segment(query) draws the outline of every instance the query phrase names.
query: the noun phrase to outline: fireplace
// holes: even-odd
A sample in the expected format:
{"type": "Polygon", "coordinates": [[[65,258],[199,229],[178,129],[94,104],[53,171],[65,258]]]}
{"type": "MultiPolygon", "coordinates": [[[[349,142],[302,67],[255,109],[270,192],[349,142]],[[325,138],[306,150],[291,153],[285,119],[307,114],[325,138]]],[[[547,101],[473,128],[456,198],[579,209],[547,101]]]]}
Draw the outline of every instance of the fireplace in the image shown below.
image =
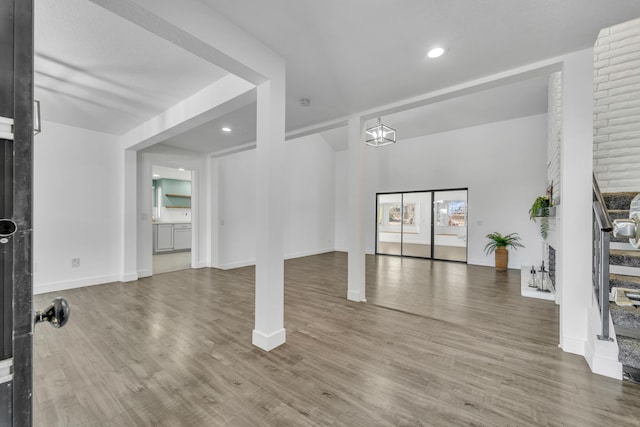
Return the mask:
{"type": "Polygon", "coordinates": [[[549,273],[549,277],[551,281],[553,287],[555,288],[556,284],[556,250],[551,245],[547,245],[548,250],[547,251],[548,269],[549,273]]]}

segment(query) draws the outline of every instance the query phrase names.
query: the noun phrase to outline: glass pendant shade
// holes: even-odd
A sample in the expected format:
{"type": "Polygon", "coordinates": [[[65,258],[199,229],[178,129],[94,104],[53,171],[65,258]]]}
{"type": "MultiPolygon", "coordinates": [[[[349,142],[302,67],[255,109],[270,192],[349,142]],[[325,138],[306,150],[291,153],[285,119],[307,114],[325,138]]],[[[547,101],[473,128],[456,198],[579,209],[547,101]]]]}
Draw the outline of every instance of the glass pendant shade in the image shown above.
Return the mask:
{"type": "Polygon", "coordinates": [[[392,144],[396,142],[396,131],[388,126],[382,124],[381,118],[378,118],[378,125],[370,128],[366,129],[366,144],[371,146],[378,147],[387,145],[392,144]]]}

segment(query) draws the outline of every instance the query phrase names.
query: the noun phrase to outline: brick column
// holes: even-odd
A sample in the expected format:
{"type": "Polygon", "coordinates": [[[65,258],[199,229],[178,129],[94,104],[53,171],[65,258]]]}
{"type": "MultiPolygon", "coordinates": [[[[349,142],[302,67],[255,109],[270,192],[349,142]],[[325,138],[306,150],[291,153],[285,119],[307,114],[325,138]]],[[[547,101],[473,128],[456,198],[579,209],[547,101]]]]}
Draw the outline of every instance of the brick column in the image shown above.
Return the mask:
{"type": "Polygon", "coordinates": [[[640,191],[640,170],[637,166],[640,162],[640,19],[636,19],[604,29],[600,32],[594,48],[594,170],[602,192],[640,191]]]}

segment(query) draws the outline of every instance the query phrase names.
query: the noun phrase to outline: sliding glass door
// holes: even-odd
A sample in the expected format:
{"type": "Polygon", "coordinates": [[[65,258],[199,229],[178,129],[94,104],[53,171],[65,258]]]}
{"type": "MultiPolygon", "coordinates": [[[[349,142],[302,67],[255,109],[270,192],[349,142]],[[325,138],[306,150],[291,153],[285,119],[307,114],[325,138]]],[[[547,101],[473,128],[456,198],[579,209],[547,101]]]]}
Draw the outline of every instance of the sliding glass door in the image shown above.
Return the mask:
{"type": "Polygon", "coordinates": [[[454,190],[452,191],[438,191],[434,192],[434,243],[433,258],[442,260],[461,261],[467,262],[467,190],[454,190]]]}
{"type": "Polygon", "coordinates": [[[466,262],[467,198],[467,190],[430,191],[377,194],[376,254],[394,255],[466,262]]]}
{"type": "Polygon", "coordinates": [[[402,194],[397,193],[393,194],[379,194],[377,197],[377,204],[378,208],[377,217],[377,253],[389,255],[402,255],[402,227],[403,209],[402,194]]]}
{"type": "Polygon", "coordinates": [[[427,258],[431,258],[431,192],[421,192],[419,193],[403,193],[403,217],[402,240],[402,255],[407,256],[427,258]]]}

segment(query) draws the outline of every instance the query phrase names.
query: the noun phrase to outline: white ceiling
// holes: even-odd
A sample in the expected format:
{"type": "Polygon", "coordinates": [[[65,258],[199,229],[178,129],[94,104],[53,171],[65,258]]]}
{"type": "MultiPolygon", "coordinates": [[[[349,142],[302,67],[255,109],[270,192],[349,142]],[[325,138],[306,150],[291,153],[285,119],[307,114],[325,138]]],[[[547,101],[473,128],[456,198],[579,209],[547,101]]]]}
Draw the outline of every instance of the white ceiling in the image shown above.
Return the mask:
{"type": "Polygon", "coordinates": [[[534,62],[592,46],[600,29],[640,16],[640,0],[404,0],[400,1],[378,0],[269,0],[202,0],[283,56],[287,65],[287,131],[348,115],[534,62]],[[446,55],[436,60],[426,60],[427,49],[439,44],[449,50],[446,55]],[[301,107],[298,102],[303,96],[311,99],[311,108],[301,107]]]}
{"type": "Polygon", "coordinates": [[[41,103],[42,119],[113,134],[120,135],[149,119],[229,73],[203,60],[86,0],[35,0],[35,60],[34,95],[41,103]]]}
{"type": "Polygon", "coordinates": [[[191,175],[192,171],[184,169],[182,170],[175,168],[158,165],[152,165],[152,171],[153,179],[163,179],[161,178],[170,179],[180,180],[187,181],[191,181],[191,175]]]}
{"type": "Polygon", "coordinates": [[[162,142],[164,144],[179,148],[204,154],[223,151],[249,143],[256,141],[256,126],[257,104],[253,102],[229,114],[183,133],[162,142]],[[228,127],[232,129],[232,132],[228,133],[221,131],[222,127],[228,127]]]}
{"type": "MultiPolygon", "coordinates": [[[[375,108],[379,106],[591,46],[601,28],[640,16],[640,0],[488,0],[483,2],[468,0],[351,0],[347,1],[287,0],[202,0],[283,56],[287,64],[287,100],[286,129],[290,131],[375,108]],[[426,60],[426,51],[438,43],[447,48],[447,54],[438,60],[426,60]],[[310,108],[298,105],[301,97],[311,98],[310,108]]],[[[222,70],[111,14],[87,0],[36,0],[36,97],[42,101],[42,118],[119,135],[224,75],[222,70]]],[[[498,88],[383,118],[384,122],[398,129],[400,139],[422,132],[430,133],[536,113],[545,108],[546,86],[541,79],[502,89],[498,88]]],[[[165,143],[199,152],[219,151],[255,140],[255,105],[249,105],[227,116],[172,139],[165,143]],[[224,123],[233,127],[232,135],[222,135],[219,130],[224,123]]],[[[323,136],[331,141],[331,132],[323,136]]]]}
{"type": "MultiPolygon", "coordinates": [[[[459,97],[389,115],[382,117],[383,123],[397,130],[398,141],[415,137],[449,131],[488,123],[501,121],[538,114],[547,113],[547,96],[548,76],[543,76],[485,90],[459,97]]],[[[347,130],[345,126],[333,130],[322,132],[321,135],[336,151],[347,150],[347,130]]],[[[373,126],[377,124],[377,119],[368,121],[367,126],[373,126]]]]}

